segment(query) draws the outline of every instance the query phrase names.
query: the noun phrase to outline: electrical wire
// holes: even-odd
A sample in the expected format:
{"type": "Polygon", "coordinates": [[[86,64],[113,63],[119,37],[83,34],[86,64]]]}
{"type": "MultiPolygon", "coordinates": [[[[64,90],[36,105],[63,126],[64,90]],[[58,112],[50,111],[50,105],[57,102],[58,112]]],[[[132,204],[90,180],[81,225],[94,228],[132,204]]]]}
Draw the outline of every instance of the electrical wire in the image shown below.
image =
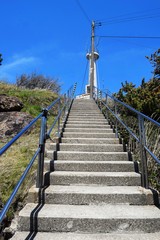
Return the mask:
{"type": "Polygon", "coordinates": [[[82,82],[80,93],[81,95],[83,93],[84,83],[85,83],[86,75],[88,67],[88,62],[87,60],[85,70],[82,82]]]}
{"type": "Polygon", "coordinates": [[[125,41],[123,40],[125,39],[121,39],[115,38],[114,40],[124,44],[124,41],[126,45],[127,44],[128,44],[136,46],[143,48],[150,49],[153,51],[155,51],[157,48],[158,47],[148,46],[148,44],[146,45],[147,44],[143,45],[145,44],[140,44],[136,42],[134,42],[129,39],[129,41],[125,41]]]}
{"type": "Polygon", "coordinates": [[[99,78],[100,80],[99,75],[99,67],[98,62],[95,62],[96,67],[97,81],[97,88],[100,89],[101,89],[100,82],[99,78]]]}
{"type": "Polygon", "coordinates": [[[150,14],[149,16],[149,12],[151,12],[155,11],[160,10],[160,8],[158,8],[154,9],[156,8],[148,10],[135,12],[132,13],[124,14],[114,17],[107,18],[102,20],[97,20],[100,22],[104,25],[107,24],[119,23],[123,21],[127,21],[138,20],[149,18],[153,18],[157,17],[157,13],[159,18],[159,11],[158,13],[153,12],[155,13],[150,13],[150,14]],[[143,13],[143,15],[139,15],[142,13],[143,13]]]}
{"type": "Polygon", "coordinates": [[[83,14],[88,22],[91,24],[92,22],[87,13],[82,6],[79,1],[80,0],[76,0],[76,2],[83,14]]]}
{"type": "Polygon", "coordinates": [[[96,37],[103,38],[121,38],[136,39],[160,39],[160,36],[109,36],[105,35],[107,36],[103,35],[102,36],[98,36],[96,37]]]}
{"type": "Polygon", "coordinates": [[[114,20],[122,17],[129,16],[129,17],[133,15],[138,14],[140,15],[142,13],[148,14],[146,13],[157,10],[160,10],[160,8],[155,8],[153,9],[143,11],[131,12],[132,13],[122,14],[114,17],[110,17],[105,19],[97,20],[98,21],[102,22],[103,21],[104,22],[110,20],[114,20]]]}
{"type": "Polygon", "coordinates": [[[115,20],[106,22],[101,22],[102,25],[108,25],[113,24],[124,23],[134,21],[144,20],[149,19],[160,18],[160,14],[157,15],[147,16],[133,17],[131,18],[127,18],[119,19],[115,20]]]}

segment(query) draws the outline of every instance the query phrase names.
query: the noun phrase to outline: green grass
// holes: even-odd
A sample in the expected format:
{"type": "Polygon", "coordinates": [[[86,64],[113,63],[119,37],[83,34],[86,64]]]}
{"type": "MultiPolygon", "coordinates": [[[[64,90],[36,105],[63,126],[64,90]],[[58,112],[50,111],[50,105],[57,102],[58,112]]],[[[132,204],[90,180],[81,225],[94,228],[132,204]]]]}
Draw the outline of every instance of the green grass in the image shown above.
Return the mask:
{"type": "MultiPolygon", "coordinates": [[[[38,138],[39,134],[33,133],[35,134],[31,133],[33,134],[25,135],[18,140],[6,153],[1,156],[0,161],[0,166],[1,170],[0,177],[0,199],[4,205],[12,192],[16,184],[27,166],[33,155],[38,146],[38,138]]],[[[28,190],[31,186],[33,184],[33,180],[35,172],[37,165],[37,160],[35,160],[35,163],[31,169],[26,179],[15,198],[11,207],[7,215],[8,219],[12,218],[18,202],[23,202],[28,190]]]]}
{"type": "Polygon", "coordinates": [[[41,112],[42,108],[49,106],[49,105],[59,96],[51,91],[43,89],[34,89],[34,90],[19,88],[14,85],[8,84],[1,82],[0,83],[0,94],[5,94],[8,96],[13,96],[18,97],[21,102],[22,100],[22,102],[24,106],[22,110],[22,112],[26,112],[30,114],[34,117],[35,117],[41,112]]]}

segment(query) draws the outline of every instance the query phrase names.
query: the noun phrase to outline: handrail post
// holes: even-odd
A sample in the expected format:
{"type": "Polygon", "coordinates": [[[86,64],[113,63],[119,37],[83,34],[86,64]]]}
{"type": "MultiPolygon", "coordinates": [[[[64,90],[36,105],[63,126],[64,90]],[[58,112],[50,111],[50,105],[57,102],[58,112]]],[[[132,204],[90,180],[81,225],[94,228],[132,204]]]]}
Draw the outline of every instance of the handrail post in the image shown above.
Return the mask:
{"type": "Polygon", "coordinates": [[[96,102],[98,102],[98,88],[96,88],[96,102]]]}
{"type": "Polygon", "coordinates": [[[67,112],[66,114],[67,110],[66,112],[67,105],[66,107],[67,101],[66,94],[64,94],[64,106],[65,104],[64,113],[64,120],[66,117],[67,112]]]}
{"type": "MultiPolygon", "coordinates": [[[[118,127],[117,118],[115,120],[115,135],[117,139],[118,137],[118,127]]],[[[114,100],[115,114],[117,116],[117,104],[115,100],[114,100]]]]}
{"type": "Polygon", "coordinates": [[[61,111],[60,107],[60,103],[61,103],[59,99],[58,106],[58,116],[59,114],[58,121],[58,139],[60,136],[60,109],[61,111]]]}
{"type": "Polygon", "coordinates": [[[75,83],[73,87],[72,94],[72,100],[74,98],[75,90],[76,92],[77,83],[75,83]]]}
{"type": "Polygon", "coordinates": [[[99,90],[99,105],[101,112],[102,110],[102,92],[103,91],[99,90]]]}
{"type": "Polygon", "coordinates": [[[140,147],[141,164],[142,168],[142,186],[145,188],[149,188],[148,176],[147,163],[147,158],[146,151],[144,147],[146,143],[145,135],[144,118],[140,115],[138,115],[139,131],[140,147]]]}
{"type": "Polygon", "coordinates": [[[44,185],[44,179],[43,175],[44,171],[44,163],[45,147],[46,138],[47,128],[47,119],[48,111],[45,109],[43,109],[43,114],[41,120],[41,127],[40,132],[39,143],[40,151],[38,155],[38,163],[37,176],[36,187],[38,188],[42,188],[44,185]]]}
{"type": "Polygon", "coordinates": [[[67,109],[67,113],[69,110],[70,101],[69,96],[69,89],[67,92],[67,102],[68,100],[67,109]]]}
{"type": "MultiPolygon", "coordinates": [[[[105,115],[108,122],[109,119],[108,118],[108,110],[106,106],[106,112],[105,111],[105,115]]],[[[106,92],[106,105],[107,107],[108,105],[108,96],[106,92]]]]}

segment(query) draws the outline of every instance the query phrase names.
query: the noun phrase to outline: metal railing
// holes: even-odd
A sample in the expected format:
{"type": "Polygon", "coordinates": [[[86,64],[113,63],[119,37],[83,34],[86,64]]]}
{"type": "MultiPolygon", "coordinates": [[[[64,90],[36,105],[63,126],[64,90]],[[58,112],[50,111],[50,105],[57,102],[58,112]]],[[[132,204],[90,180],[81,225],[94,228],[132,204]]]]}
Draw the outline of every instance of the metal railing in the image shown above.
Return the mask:
{"type": "Polygon", "coordinates": [[[112,126],[114,130],[116,137],[120,137],[122,131],[123,139],[126,133],[127,139],[127,149],[126,149],[129,153],[133,153],[136,149],[140,149],[137,151],[140,155],[137,160],[140,160],[141,174],[142,186],[149,189],[148,170],[148,156],[153,159],[156,164],[160,165],[160,123],[145,115],[128,105],[114,97],[111,93],[107,92],[106,93],[96,88],[94,98],[96,102],[108,121],[112,126]],[[130,118],[128,116],[124,118],[122,117],[124,111],[126,114],[126,109],[130,118]],[[157,136],[157,141],[155,140],[157,136]],[[150,138],[152,141],[151,143],[150,138]]]}
{"type": "Polygon", "coordinates": [[[39,145],[28,165],[23,173],[20,178],[13,191],[5,205],[0,213],[0,223],[2,222],[5,217],[7,212],[13,201],[20,187],[24,181],[36,158],[38,157],[37,177],[36,182],[36,187],[39,188],[43,188],[44,186],[44,163],[45,147],[46,139],[50,138],[50,135],[55,126],[57,125],[57,137],[60,137],[60,120],[63,116],[63,123],[65,124],[68,114],[70,108],[74,97],[74,94],[76,89],[76,85],[72,86],[62,98],[60,97],[55,100],[51,105],[44,109],[42,111],[38,116],[34,119],[24,128],[9,142],[3,147],[0,150],[0,156],[4,154],[16,141],[34,125],[35,125],[40,118],[41,120],[40,132],[39,141],[39,145]],[[58,113],[52,125],[48,131],[47,130],[47,117],[50,110],[57,105],[58,111],[58,113]],[[63,100],[63,105],[62,103],[63,100]]]}

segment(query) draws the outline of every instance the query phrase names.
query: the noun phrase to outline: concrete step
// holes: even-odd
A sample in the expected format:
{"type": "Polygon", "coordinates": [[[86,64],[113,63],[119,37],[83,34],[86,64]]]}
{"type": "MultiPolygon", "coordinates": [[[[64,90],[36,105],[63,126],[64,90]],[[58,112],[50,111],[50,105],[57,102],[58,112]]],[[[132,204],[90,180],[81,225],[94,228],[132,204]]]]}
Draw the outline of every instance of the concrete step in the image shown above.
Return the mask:
{"type": "Polygon", "coordinates": [[[57,185],[50,185],[45,191],[45,203],[50,204],[62,204],[75,205],[108,204],[121,204],[123,203],[131,205],[153,205],[153,196],[151,190],[148,190],[141,187],[129,186],[117,186],[111,187],[113,186],[93,185],[78,186],[76,185],[67,186],[57,185]]]}
{"type": "Polygon", "coordinates": [[[80,120],[88,120],[86,119],[91,120],[95,120],[95,119],[99,121],[104,121],[102,120],[108,121],[101,115],[96,115],[94,114],[93,116],[89,115],[69,115],[68,120],[72,120],[73,119],[78,120],[82,119],[80,120]]]}
{"type": "MultiPolygon", "coordinates": [[[[160,222],[160,213],[159,209],[154,206],[133,206],[125,204],[115,205],[60,205],[45,204],[38,213],[38,222],[37,227],[39,232],[70,232],[97,233],[114,233],[118,232],[125,233],[125,232],[130,233],[137,232],[141,233],[144,232],[148,233],[155,232],[159,230],[160,222]]],[[[31,203],[25,206],[19,213],[19,229],[22,231],[29,231],[30,227],[30,221],[36,218],[37,220],[37,214],[31,216],[31,212],[37,209],[37,204],[31,203]]]]}
{"type": "Polygon", "coordinates": [[[113,129],[105,128],[101,128],[101,129],[99,128],[95,128],[91,130],[91,128],[68,128],[68,127],[63,130],[66,132],[77,132],[88,133],[92,133],[90,132],[95,133],[113,133],[113,129]]]}
{"type": "Polygon", "coordinates": [[[74,151],[91,152],[122,152],[123,150],[123,146],[120,144],[74,144],[60,143],[59,146],[59,150],[62,151],[74,151]]]}
{"type": "Polygon", "coordinates": [[[72,109],[74,108],[72,107],[70,112],[77,113],[82,112],[80,113],[88,114],[94,112],[96,112],[101,113],[100,109],[96,107],[97,108],[91,109],[86,109],[88,108],[84,109],[76,108],[72,109]]]}
{"type": "Polygon", "coordinates": [[[96,129],[101,128],[105,129],[106,128],[111,129],[110,125],[104,124],[103,123],[98,125],[99,124],[93,124],[79,123],[73,123],[75,124],[71,123],[67,123],[65,127],[68,128],[98,128],[96,129]]]}
{"type": "Polygon", "coordinates": [[[93,103],[89,102],[91,103],[87,102],[89,103],[85,102],[86,103],[83,102],[81,103],[75,104],[74,102],[72,105],[72,109],[86,109],[84,110],[92,108],[98,109],[98,107],[95,103],[94,101],[93,103]]]}
{"type": "Polygon", "coordinates": [[[59,171],[55,172],[51,172],[50,175],[50,184],[57,185],[79,185],[98,184],[110,186],[139,186],[140,184],[140,174],[133,172],[81,172],[63,171],[59,171]]]}
{"type": "Polygon", "coordinates": [[[63,132],[63,137],[66,138],[93,138],[97,139],[102,138],[114,138],[115,140],[115,133],[111,132],[113,133],[90,133],[92,132],[88,133],[81,133],[77,132],[79,133],[75,132],[70,133],[68,132],[63,132]]]}
{"type": "Polygon", "coordinates": [[[79,118],[79,120],[69,120],[68,119],[67,124],[83,124],[98,125],[108,125],[107,121],[105,119],[103,120],[95,120],[97,119],[90,120],[86,119],[88,120],[86,120],[79,118]]]}
{"type": "Polygon", "coordinates": [[[74,115],[78,114],[81,115],[90,114],[94,115],[95,114],[101,114],[100,110],[99,109],[93,110],[87,110],[89,109],[83,110],[74,110],[72,109],[70,113],[71,114],[76,114],[74,115]]]}
{"type": "Polygon", "coordinates": [[[104,120],[105,119],[102,113],[98,112],[99,113],[87,113],[89,114],[85,113],[70,113],[69,116],[70,118],[77,117],[75,118],[80,117],[85,118],[90,117],[88,118],[94,119],[94,117],[102,119],[102,116],[104,120]]]}
{"type": "MultiPolygon", "coordinates": [[[[46,240],[44,239],[51,240],[101,240],[99,239],[104,240],[158,240],[160,235],[160,232],[154,233],[129,233],[125,234],[119,233],[111,233],[103,234],[105,233],[94,234],[90,233],[92,234],[85,233],[87,234],[81,233],[67,233],[69,232],[64,233],[38,232],[40,233],[35,233],[34,240],[46,240]]],[[[16,240],[29,239],[28,237],[31,235],[30,232],[15,232],[17,233],[13,236],[12,240],[16,240]]]]}
{"type": "Polygon", "coordinates": [[[103,171],[110,172],[112,171],[117,172],[121,172],[119,171],[125,172],[134,171],[134,163],[126,161],[91,161],[93,160],[87,161],[70,159],[66,160],[53,160],[45,159],[44,163],[44,167],[45,171],[55,171],[53,170],[61,171],[94,171],[98,172],[103,171]],[[86,162],[86,166],[85,164],[86,162]]]}
{"type": "Polygon", "coordinates": [[[94,103],[96,102],[85,102],[87,101],[81,102],[77,102],[76,104],[75,100],[72,105],[72,107],[76,107],[76,109],[80,106],[84,108],[84,105],[86,105],[86,109],[88,106],[94,106],[98,108],[96,104],[94,103]]]}
{"type": "Polygon", "coordinates": [[[82,111],[77,112],[73,112],[71,111],[69,115],[69,117],[74,117],[72,116],[78,117],[79,116],[84,117],[89,116],[87,117],[93,118],[95,116],[100,118],[104,118],[104,115],[100,112],[89,112],[91,113],[85,112],[80,112],[82,111]]]}
{"type": "Polygon", "coordinates": [[[94,138],[62,138],[61,141],[63,143],[77,143],[81,144],[79,143],[86,144],[117,144],[119,143],[119,139],[115,138],[96,138],[98,139],[94,138]]]}
{"type": "Polygon", "coordinates": [[[96,105],[92,105],[91,107],[91,105],[87,107],[88,106],[83,105],[85,106],[74,106],[72,105],[71,111],[73,111],[78,112],[76,111],[86,112],[99,111],[100,113],[100,110],[96,105]]]}
{"type": "Polygon", "coordinates": [[[134,172],[134,164],[133,162],[125,161],[85,161],[75,161],[77,160],[71,161],[61,160],[57,160],[55,161],[54,162],[54,170],[57,171],[75,171],[100,172],[134,172]]]}
{"type": "Polygon", "coordinates": [[[90,106],[86,107],[88,106],[79,107],[81,106],[77,107],[73,107],[72,105],[71,112],[81,112],[85,113],[96,112],[100,112],[100,109],[96,106],[90,106]]]}
{"type": "MultiPolygon", "coordinates": [[[[66,151],[58,151],[57,154],[57,159],[60,160],[74,160],[91,161],[128,161],[128,156],[127,152],[121,152],[115,153],[117,152],[102,152],[104,153],[96,152],[84,152],[66,151]]],[[[52,161],[53,159],[53,151],[47,151],[47,155],[52,161]]]]}

